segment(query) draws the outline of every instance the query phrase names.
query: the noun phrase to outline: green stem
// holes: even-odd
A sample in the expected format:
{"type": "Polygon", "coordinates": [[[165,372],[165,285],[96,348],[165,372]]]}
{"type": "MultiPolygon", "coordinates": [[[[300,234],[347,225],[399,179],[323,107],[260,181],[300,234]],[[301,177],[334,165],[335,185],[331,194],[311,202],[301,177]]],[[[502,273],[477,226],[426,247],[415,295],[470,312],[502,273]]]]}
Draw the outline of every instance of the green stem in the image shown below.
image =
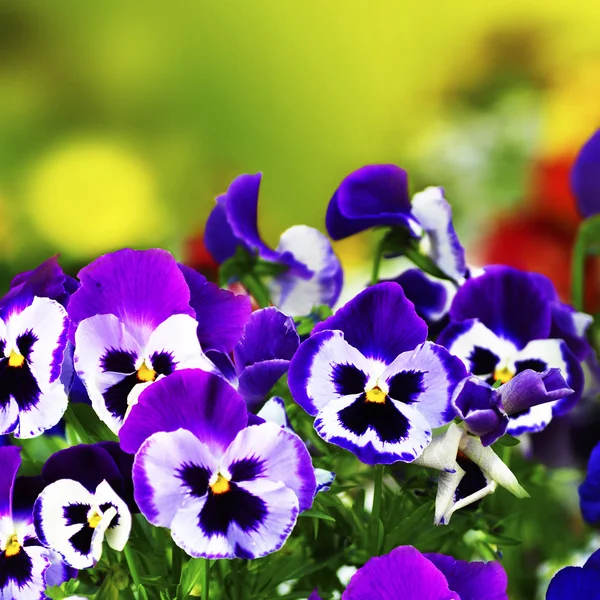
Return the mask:
{"type": "Polygon", "coordinates": [[[173,581],[181,583],[182,567],[182,552],[180,548],[174,544],[172,550],[172,567],[173,581]]]}
{"type": "Polygon", "coordinates": [[[376,252],[371,275],[371,281],[370,285],[376,285],[379,281],[379,274],[381,266],[383,255],[387,241],[387,234],[385,234],[378,243],[376,248],[376,252]]]}
{"type": "Polygon", "coordinates": [[[241,278],[241,282],[248,291],[255,299],[261,308],[263,308],[271,306],[271,301],[268,289],[259,277],[252,273],[247,273],[241,278]]]}
{"type": "Polygon", "coordinates": [[[136,564],[129,544],[126,544],[123,551],[129,570],[135,586],[136,590],[142,585],[137,569],[137,565],[136,564]]]}
{"type": "Polygon", "coordinates": [[[204,578],[202,588],[202,600],[209,600],[210,582],[210,560],[205,558],[204,578]]]}
{"type": "Polygon", "coordinates": [[[581,312],[584,308],[584,295],[585,267],[587,252],[587,242],[586,238],[585,221],[579,229],[573,253],[572,274],[572,302],[575,309],[581,312]]]}
{"type": "Polygon", "coordinates": [[[379,524],[383,491],[383,487],[384,465],[376,465],[375,468],[374,483],[373,502],[371,516],[371,552],[374,557],[379,551],[379,524]]]}

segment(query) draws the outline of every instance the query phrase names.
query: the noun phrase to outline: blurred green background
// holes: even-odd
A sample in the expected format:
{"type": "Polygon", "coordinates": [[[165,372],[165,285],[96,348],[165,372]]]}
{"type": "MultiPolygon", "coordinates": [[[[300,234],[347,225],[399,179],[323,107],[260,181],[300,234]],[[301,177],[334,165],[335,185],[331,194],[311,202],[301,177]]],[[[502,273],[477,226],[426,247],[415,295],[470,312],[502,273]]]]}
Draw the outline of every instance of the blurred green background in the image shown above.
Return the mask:
{"type": "MultiPolygon", "coordinates": [[[[238,173],[263,171],[260,211],[261,228],[267,241],[275,243],[282,229],[299,222],[322,228],[326,204],[342,177],[368,162],[394,162],[410,170],[413,189],[430,184],[444,185],[455,208],[459,230],[468,241],[484,230],[495,210],[510,209],[524,200],[534,157],[571,155],[600,122],[600,4],[590,1],[470,2],[324,1],[155,2],[54,0],[50,2],[0,1],[0,255],[9,271],[28,267],[58,251],[66,263],[82,264],[102,252],[124,246],[164,246],[182,256],[184,240],[200,232],[215,198],[238,173]]],[[[364,237],[337,246],[347,264],[364,254],[364,237]]]]}

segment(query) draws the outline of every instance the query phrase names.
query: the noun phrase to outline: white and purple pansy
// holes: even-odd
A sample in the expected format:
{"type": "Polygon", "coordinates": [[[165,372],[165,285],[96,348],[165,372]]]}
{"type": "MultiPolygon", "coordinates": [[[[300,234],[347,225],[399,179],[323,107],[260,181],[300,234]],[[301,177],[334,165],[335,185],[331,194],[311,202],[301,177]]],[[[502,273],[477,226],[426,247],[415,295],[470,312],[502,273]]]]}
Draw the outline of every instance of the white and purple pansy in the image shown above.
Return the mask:
{"type": "Polygon", "coordinates": [[[16,474],[21,463],[20,448],[8,446],[0,448],[0,600],[42,600],[45,596],[46,583],[45,576],[50,564],[47,550],[37,544],[31,520],[20,518],[18,514],[13,514],[13,493],[16,474]]]}
{"type": "Polygon", "coordinates": [[[81,286],[69,302],[69,315],[72,321],[71,335],[75,345],[74,361],[77,374],[85,386],[93,407],[100,418],[116,433],[142,390],[153,382],[179,369],[187,368],[216,369],[204,354],[198,336],[196,314],[190,305],[191,293],[185,277],[174,259],[168,252],[157,249],[142,251],[125,249],[101,257],[80,271],[81,286]]]}
{"type": "Polygon", "coordinates": [[[270,391],[280,378],[287,372],[291,358],[299,347],[300,341],[293,318],[285,314],[275,307],[268,307],[253,312],[246,324],[240,339],[233,349],[233,365],[226,354],[218,356],[211,351],[207,354],[230,384],[237,389],[246,402],[250,411],[254,413],[260,410],[270,391]]]}
{"type": "Polygon", "coordinates": [[[534,276],[508,267],[492,267],[481,275],[465,282],[457,292],[450,310],[450,323],[441,333],[437,341],[462,360],[469,371],[491,384],[499,381],[504,384],[526,369],[542,373],[552,368],[558,368],[567,386],[559,386],[551,392],[564,391],[564,397],[520,411],[510,417],[507,433],[520,434],[529,431],[538,431],[547,425],[551,417],[568,412],[581,396],[584,380],[580,362],[564,339],[552,338],[553,306],[548,299],[547,292],[534,276]]]}
{"type": "Polygon", "coordinates": [[[397,283],[380,283],[363,291],[333,315],[315,327],[310,338],[303,342],[291,361],[288,379],[293,399],[311,415],[316,416],[315,429],[322,438],[353,452],[364,462],[370,464],[414,461],[430,442],[433,429],[451,421],[455,415],[451,397],[455,387],[466,375],[464,365],[443,347],[426,341],[427,327],[397,283]]]}
{"type": "MultiPolygon", "coordinates": [[[[423,554],[411,546],[399,546],[386,555],[369,559],[365,565],[356,571],[342,595],[341,600],[390,600],[394,599],[411,600],[508,600],[507,590],[508,582],[507,574],[499,562],[469,562],[455,559],[450,556],[439,554],[423,554]]],[[[308,600],[321,600],[316,591],[308,600]]]]}
{"type": "MultiPolygon", "coordinates": [[[[74,446],[56,453],[45,463],[42,474],[45,487],[35,502],[34,511],[34,522],[36,534],[42,544],[63,557],[64,562],[73,568],[80,569],[92,567],[101,557],[104,538],[113,549],[121,551],[128,540],[131,527],[131,513],[127,501],[127,488],[123,474],[111,452],[117,456],[122,452],[114,443],[106,449],[104,444],[74,446]]],[[[124,466],[127,456],[124,461],[120,461],[124,466]]],[[[131,481],[131,470],[128,477],[131,481]]]]}
{"type": "Polygon", "coordinates": [[[415,464],[439,470],[438,485],[435,507],[434,524],[448,524],[453,513],[460,509],[478,502],[487,495],[493,493],[499,484],[519,498],[528,497],[527,492],[520,486],[516,477],[491,448],[483,446],[479,438],[470,434],[464,428],[452,423],[445,432],[434,438],[432,442],[416,460],[415,464]]]}
{"type": "Polygon", "coordinates": [[[429,187],[413,196],[412,203],[409,196],[407,173],[395,165],[383,164],[366,166],[353,172],[343,180],[330,201],[327,212],[326,224],[329,235],[335,240],[342,239],[369,228],[377,226],[387,226],[404,229],[415,241],[415,246],[419,253],[427,257],[448,277],[458,284],[462,283],[468,271],[463,248],[453,227],[451,206],[445,198],[443,188],[429,187]]]}
{"type": "Polygon", "coordinates": [[[312,505],[316,484],[314,470],[306,447],[297,435],[273,423],[247,426],[248,416],[244,400],[226,381],[214,375],[195,369],[178,371],[143,392],[120,432],[121,444],[125,451],[136,453],[133,471],[135,498],[140,510],[153,525],[170,528],[174,541],[191,556],[209,558],[256,558],[278,550],[290,535],[299,513],[312,505]]]}
{"type": "Polygon", "coordinates": [[[294,226],[284,232],[275,251],[265,244],[258,231],[258,199],[262,174],[240,175],[230,185],[226,193],[217,198],[217,204],[208,218],[205,230],[205,245],[217,262],[222,263],[233,257],[240,246],[250,254],[281,267],[281,272],[275,274],[268,284],[273,303],[287,314],[294,316],[308,315],[315,305],[334,306],[339,297],[343,282],[343,271],[327,237],[315,229],[305,226],[294,226]]]}
{"type": "Polygon", "coordinates": [[[29,438],[37,436],[56,425],[66,410],[68,402],[66,389],[61,379],[61,372],[67,341],[68,319],[66,310],[56,300],[28,295],[25,291],[2,303],[0,310],[0,434],[14,433],[17,438],[29,438]]]}

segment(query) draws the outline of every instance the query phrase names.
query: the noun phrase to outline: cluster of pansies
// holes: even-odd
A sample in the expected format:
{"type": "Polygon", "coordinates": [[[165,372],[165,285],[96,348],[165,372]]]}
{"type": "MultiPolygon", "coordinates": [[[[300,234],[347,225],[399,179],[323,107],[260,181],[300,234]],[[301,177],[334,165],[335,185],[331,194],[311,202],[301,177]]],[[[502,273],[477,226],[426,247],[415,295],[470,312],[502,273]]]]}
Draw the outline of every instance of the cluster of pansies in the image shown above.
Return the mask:
{"type": "MultiPolygon", "coordinates": [[[[437,478],[433,523],[445,526],[457,510],[475,505],[500,485],[521,499],[528,494],[497,450],[498,443],[542,431],[553,418],[569,412],[584,394],[584,363],[594,365],[595,354],[585,334],[593,319],[562,302],[548,278],[502,266],[469,267],[442,189],[431,187],[409,198],[406,172],[392,165],[371,165],[344,178],[328,205],[326,223],[329,235],[336,241],[370,228],[383,228],[370,284],[339,308],[343,271],[326,235],[300,225],[284,231],[276,250],[265,244],[258,233],[257,211],[260,175],[240,175],[217,201],[206,226],[206,246],[220,265],[223,287],[240,282],[247,295],[222,289],[163,250],[121,250],[99,257],[72,278],[64,274],[55,257],[15,278],[0,305],[0,600],[44,598],[48,587],[64,585],[79,573],[117,564],[122,553],[134,585],[121,587],[128,598],[169,598],[140,550],[167,529],[172,540],[159,542],[176,580],[176,596],[210,594],[210,560],[263,558],[283,548],[304,515],[335,522],[335,518],[314,509],[318,492],[351,501],[352,484],[332,489],[336,456],[342,462],[355,455],[355,468],[374,479],[374,498],[364,523],[371,557],[381,552],[379,524],[384,465],[409,465],[437,478]],[[39,465],[26,440],[59,432],[60,448],[39,465]],[[379,280],[381,260],[403,255],[414,264],[390,281],[379,280]],[[202,584],[189,565],[182,572],[180,549],[191,559],[206,559],[202,584]],[[74,405],[91,405],[91,421],[79,422],[74,405]],[[16,477],[23,459],[29,475],[16,477]]],[[[344,599],[497,600],[507,597],[507,577],[499,562],[468,562],[403,544],[380,557],[352,559],[359,568],[340,597],[344,599]]],[[[589,522],[600,522],[600,454],[595,451],[581,493],[583,514],[589,522]]],[[[569,585],[598,586],[595,557],[583,569],[560,573],[550,587],[548,599],[568,598],[569,585]]],[[[597,195],[599,152],[591,141],[574,173],[582,196],[597,195]]],[[[90,575],[83,594],[93,597],[95,579],[90,575]]],[[[411,514],[397,514],[395,521],[411,520],[411,514]]],[[[236,600],[250,596],[237,588],[236,600]]]]}

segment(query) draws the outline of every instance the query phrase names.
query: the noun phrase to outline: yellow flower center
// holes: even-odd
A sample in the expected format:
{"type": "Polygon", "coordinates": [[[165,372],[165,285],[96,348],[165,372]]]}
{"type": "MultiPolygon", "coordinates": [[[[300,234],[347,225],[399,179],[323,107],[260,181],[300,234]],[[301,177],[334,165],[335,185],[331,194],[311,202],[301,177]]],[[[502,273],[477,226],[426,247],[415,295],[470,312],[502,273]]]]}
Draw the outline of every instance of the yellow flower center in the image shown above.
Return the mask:
{"type": "Polygon", "coordinates": [[[217,495],[225,493],[230,490],[230,484],[228,479],[219,473],[215,482],[209,485],[213,494],[217,495]]]}
{"type": "Polygon", "coordinates": [[[25,361],[25,357],[17,351],[13,349],[9,355],[8,364],[11,367],[22,367],[25,361]]]}
{"type": "Polygon", "coordinates": [[[147,365],[145,360],[137,371],[137,377],[139,381],[144,382],[151,382],[155,380],[157,374],[155,370],[147,365]]]}
{"type": "Polygon", "coordinates": [[[12,534],[9,538],[5,548],[5,553],[6,557],[11,557],[19,554],[21,547],[16,534],[12,534]]]}
{"type": "Polygon", "coordinates": [[[376,386],[366,392],[366,401],[374,403],[385,403],[386,399],[386,394],[377,386],[376,386]]]}
{"type": "Polygon", "coordinates": [[[514,374],[507,366],[495,370],[493,376],[495,381],[499,381],[504,384],[511,380],[514,376],[514,374]]]}
{"type": "Polygon", "coordinates": [[[92,515],[88,517],[88,524],[90,528],[95,529],[101,521],[102,517],[98,512],[99,511],[94,511],[92,515]]]}

